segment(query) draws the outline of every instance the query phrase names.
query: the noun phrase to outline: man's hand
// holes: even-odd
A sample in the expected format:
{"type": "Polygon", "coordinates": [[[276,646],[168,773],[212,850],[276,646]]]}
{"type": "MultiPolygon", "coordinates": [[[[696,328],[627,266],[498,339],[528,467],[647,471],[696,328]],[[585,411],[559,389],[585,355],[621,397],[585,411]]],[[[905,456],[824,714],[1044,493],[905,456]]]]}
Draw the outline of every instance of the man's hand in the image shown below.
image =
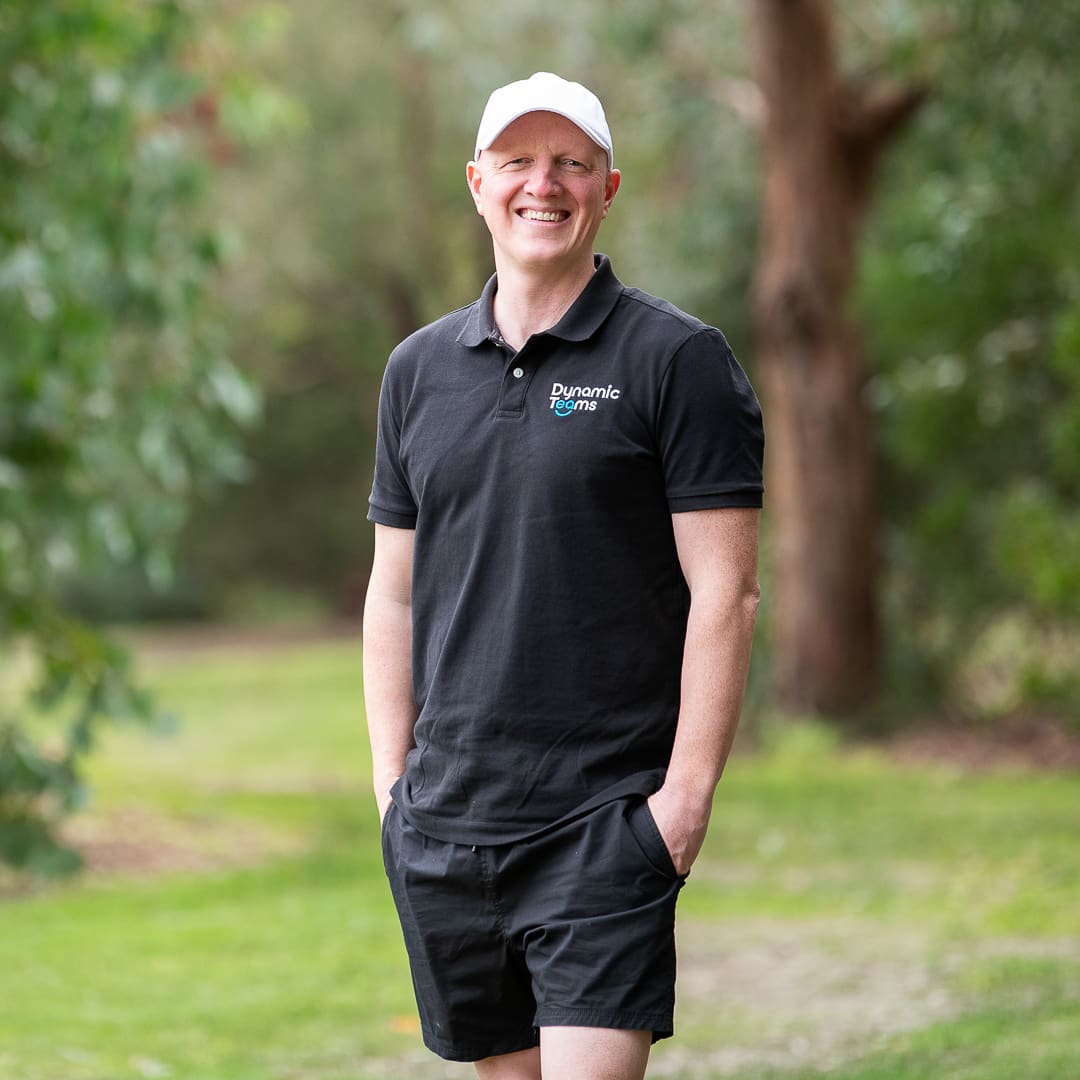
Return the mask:
{"type": "Polygon", "coordinates": [[[689,872],[701,849],[706,835],[711,809],[711,801],[691,800],[683,798],[664,787],[648,798],[648,805],[678,873],[683,876],[689,872]]]}

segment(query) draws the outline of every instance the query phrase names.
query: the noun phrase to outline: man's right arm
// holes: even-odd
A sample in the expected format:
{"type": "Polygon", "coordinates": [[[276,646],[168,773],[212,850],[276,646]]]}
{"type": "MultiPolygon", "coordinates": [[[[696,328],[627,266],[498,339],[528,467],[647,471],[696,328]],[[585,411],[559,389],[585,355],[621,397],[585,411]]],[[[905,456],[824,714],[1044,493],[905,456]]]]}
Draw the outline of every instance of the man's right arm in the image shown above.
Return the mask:
{"type": "Polygon", "coordinates": [[[414,531],[375,524],[374,560],[366,598],[363,625],[363,668],[367,723],[372,753],[374,790],[381,820],[391,803],[389,789],[404,771],[406,755],[414,744],[413,731],[417,714],[413,692],[411,646],[411,595],[414,531]]]}

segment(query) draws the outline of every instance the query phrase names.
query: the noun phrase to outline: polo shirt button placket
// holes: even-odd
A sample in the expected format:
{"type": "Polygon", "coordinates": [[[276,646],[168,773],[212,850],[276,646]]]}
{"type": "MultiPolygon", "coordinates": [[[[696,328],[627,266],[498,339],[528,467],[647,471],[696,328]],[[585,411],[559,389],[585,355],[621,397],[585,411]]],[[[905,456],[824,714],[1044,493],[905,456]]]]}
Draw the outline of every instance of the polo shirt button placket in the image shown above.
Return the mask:
{"type": "Polygon", "coordinates": [[[525,400],[535,369],[533,365],[520,362],[518,355],[513,354],[508,358],[508,364],[504,371],[500,392],[497,415],[505,419],[522,419],[525,409],[525,400]]]}

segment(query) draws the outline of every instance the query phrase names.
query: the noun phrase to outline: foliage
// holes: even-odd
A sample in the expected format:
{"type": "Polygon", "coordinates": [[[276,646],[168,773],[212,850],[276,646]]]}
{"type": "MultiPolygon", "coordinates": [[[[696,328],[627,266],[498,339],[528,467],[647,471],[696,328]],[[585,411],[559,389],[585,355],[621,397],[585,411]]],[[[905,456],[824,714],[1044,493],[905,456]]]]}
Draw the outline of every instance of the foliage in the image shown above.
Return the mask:
{"type": "Polygon", "coordinates": [[[1035,21],[1023,4],[953,0],[947,4],[909,2],[907,22],[888,29],[896,62],[926,80],[933,90],[924,116],[890,166],[865,265],[862,309],[878,370],[871,391],[878,410],[886,485],[893,634],[898,650],[915,654],[938,675],[932,684],[953,697],[990,638],[1000,635],[1001,622],[1023,623],[1032,643],[1071,634],[1074,647],[1022,649],[982,670],[982,680],[1009,678],[1011,707],[1056,705],[1080,702],[1071,659],[1080,635],[1080,513],[1080,282],[1073,253],[1080,248],[1080,197],[1075,182],[1080,143],[1073,120],[1080,80],[1073,58],[1080,43],[1080,23],[1063,11],[1035,21]]]}
{"type": "MultiPolygon", "coordinates": [[[[104,871],[71,887],[46,886],[0,905],[0,1072],[43,1080],[166,1076],[232,1080],[301,1076],[365,1080],[446,1076],[446,1067],[420,1049],[407,964],[382,866],[362,714],[358,643],[212,642],[197,650],[183,637],[149,644],[147,669],[153,688],[185,714],[184,729],[166,742],[120,728],[107,733],[108,751],[89,762],[98,799],[71,828],[104,871]]],[[[870,1078],[964,1076],[986,1080],[1058,1080],[1080,1043],[1076,958],[1080,929],[1080,851],[1075,842],[1076,775],[1014,771],[963,773],[945,762],[902,765],[879,751],[843,749],[827,731],[790,727],[771,733],[763,753],[748,755],[740,744],[719,789],[708,843],[680,898],[680,980],[676,1038],[656,1048],[655,1075],[762,1077],[775,1062],[789,1066],[779,1076],[870,1078]]]]}
{"type": "MultiPolygon", "coordinates": [[[[207,134],[211,152],[230,163],[212,190],[213,213],[253,240],[227,267],[221,290],[235,358],[265,391],[266,420],[244,447],[255,467],[248,482],[200,505],[183,539],[178,611],[224,610],[231,589],[299,589],[351,614],[359,606],[370,560],[370,532],[363,519],[370,478],[377,387],[388,350],[415,326],[474,297],[491,267],[487,238],[464,192],[463,173],[478,115],[491,86],[544,67],[595,85],[608,105],[624,184],[600,237],[624,280],[665,296],[723,327],[754,376],[747,296],[756,243],[759,197],[753,87],[747,81],[747,7],[690,0],[586,0],[563,12],[505,4],[324,0],[315,8],[292,1],[238,9],[232,43],[194,50],[228,92],[220,101],[199,94],[176,115],[215,119],[228,139],[207,134]],[[251,139],[284,123],[292,129],[289,139],[251,139]],[[286,88],[286,99],[258,91],[266,80],[286,88]]],[[[927,83],[929,102],[882,165],[867,224],[858,311],[874,376],[868,390],[876,408],[886,542],[883,576],[894,695],[907,712],[914,704],[995,711],[1027,707],[1070,709],[1080,698],[1071,660],[1080,633],[1075,549],[1080,536],[1080,283],[1073,263],[1080,227],[1076,184],[1077,20],[1063,9],[1034,18],[1018,0],[907,0],[873,4],[836,0],[845,70],[886,70],[927,83]],[[1000,694],[972,693],[971,687],[1005,684],[1000,694]]],[[[121,513],[86,517],[116,550],[143,553],[121,513]]],[[[5,254],[0,282],[21,273],[29,304],[42,302],[25,254],[12,263],[5,254]]],[[[137,451],[169,460],[140,475],[176,474],[178,436],[137,451]]],[[[55,255],[43,239],[35,250],[59,274],[74,275],[81,264],[55,255]]],[[[192,126],[148,123],[139,131],[189,140],[192,126]]],[[[132,20],[129,34],[170,8],[157,3],[132,20]]],[[[229,245],[213,233],[207,247],[219,258],[229,245]]]]}
{"type": "Polygon", "coordinates": [[[230,242],[204,219],[206,116],[214,101],[186,58],[196,39],[195,8],[175,0],[150,4],[97,0],[71,5],[20,0],[0,7],[0,644],[9,658],[0,703],[0,858],[39,869],[69,865],[49,839],[51,824],[80,799],[79,767],[101,719],[152,715],[149,699],[133,687],[125,652],[64,612],[59,599],[65,578],[95,564],[141,562],[155,581],[169,576],[168,540],[177,532],[193,489],[213,478],[239,479],[245,470],[233,434],[257,409],[254,393],[225,355],[223,333],[209,294],[230,242]],[[32,695],[11,668],[16,651],[27,658],[32,695]],[[34,716],[44,710],[67,730],[45,734],[34,716]]]}

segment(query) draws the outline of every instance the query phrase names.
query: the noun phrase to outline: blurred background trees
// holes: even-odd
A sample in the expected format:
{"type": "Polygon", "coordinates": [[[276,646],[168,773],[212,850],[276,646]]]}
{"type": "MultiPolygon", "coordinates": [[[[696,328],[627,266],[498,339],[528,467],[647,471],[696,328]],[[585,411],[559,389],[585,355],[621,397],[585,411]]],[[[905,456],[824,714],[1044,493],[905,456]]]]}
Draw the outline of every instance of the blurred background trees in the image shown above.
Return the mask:
{"type": "Polygon", "coordinates": [[[889,628],[889,691],[980,715],[995,716],[1018,710],[1048,710],[1074,720],[1080,710],[1076,662],[1080,608],[1077,499],[1080,476],[1080,275],[1075,255],[1080,241],[1080,194],[1073,180],[1080,150],[1076,120],[1080,73],[1067,59],[1080,38],[1080,20],[1063,11],[1035,21],[1021,4],[965,2],[896,8],[890,51],[894,63],[921,72],[931,87],[931,100],[883,175],[885,190],[865,244],[858,308],[875,370],[869,389],[876,415],[886,523],[883,580],[889,628]]]}
{"type": "MultiPolygon", "coordinates": [[[[492,86],[546,66],[595,85],[608,105],[625,182],[600,240],[625,280],[666,296],[722,326],[761,389],[764,382],[749,312],[762,208],[764,104],[753,66],[752,2],[714,6],[696,1],[585,2],[566,15],[513,6],[325,2],[280,8],[285,25],[262,70],[306,107],[306,128],[242,157],[216,186],[221,208],[248,240],[226,287],[236,355],[266,390],[266,420],[252,441],[253,481],[201,510],[186,542],[187,564],[209,608],[233,610],[282,593],[287,610],[319,608],[354,616],[370,560],[365,512],[377,384],[387,352],[410,328],[473,298],[492,267],[486,237],[464,194],[462,176],[479,110],[492,86]]],[[[870,462],[852,464],[876,490],[881,554],[864,558],[863,588],[879,607],[883,640],[879,682],[864,680],[865,656],[840,654],[835,679],[882,689],[885,704],[999,713],[1024,705],[1070,710],[1078,692],[1068,663],[1075,625],[1077,417],[1076,145],[1077,77],[1068,59],[1080,29],[1065,11],[1032,21],[1020,3],[906,0],[896,4],[832,3],[837,73],[850,88],[891,83],[926,88],[926,102],[884,153],[851,261],[853,292],[844,311],[862,343],[870,462]]],[[[783,669],[777,625],[766,625],[756,679],[783,669]]],[[[865,692],[806,701],[809,708],[866,706],[865,692]]],[[[822,534],[815,561],[856,562],[822,534]]],[[[766,597],[765,621],[781,620],[777,591],[766,597]]]]}
{"type": "Polygon", "coordinates": [[[211,294],[226,242],[204,215],[201,98],[204,86],[185,54],[199,43],[195,21],[182,3],[45,5],[26,1],[0,9],[0,649],[0,860],[42,866],[64,863],[66,855],[49,842],[48,824],[80,800],[78,764],[102,718],[152,717],[150,701],[131,683],[127,653],[73,615],[64,598],[67,584],[101,566],[139,566],[146,577],[163,584],[170,578],[171,545],[182,523],[186,504],[200,484],[246,476],[235,428],[255,417],[256,395],[226,354],[223,326],[211,294]]]}
{"type": "Polygon", "coordinates": [[[861,236],[880,159],[923,102],[925,90],[887,75],[845,74],[839,67],[835,12],[831,0],[757,0],[753,36],[756,79],[763,95],[762,243],[754,290],[755,350],[770,433],[767,477],[774,542],[772,572],[776,598],[772,649],[776,697],[782,707],[799,712],[853,712],[871,701],[878,687],[880,624],[878,608],[879,518],[872,424],[866,390],[869,375],[861,336],[848,311],[861,236]]]}
{"type": "MultiPolygon", "coordinates": [[[[754,63],[753,1],[718,5],[695,0],[584,0],[565,14],[522,5],[383,0],[20,3],[0,7],[0,591],[3,647],[31,639],[46,661],[38,682],[84,700],[121,661],[74,619],[357,617],[371,554],[366,514],[378,384],[389,348],[414,327],[475,297],[492,267],[487,239],[463,179],[478,116],[492,86],[546,68],[593,85],[607,105],[624,184],[600,239],[624,281],[665,296],[723,328],[760,390],[765,380],[750,304],[761,230],[765,104],[754,63]]],[[[888,80],[927,88],[923,106],[883,155],[850,265],[851,290],[842,313],[861,338],[867,449],[856,464],[876,490],[880,540],[863,587],[881,613],[882,646],[877,698],[801,698],[805,708],[859,707],[859,720],[1048,711],[1070,718],[1080,703],[1076,666],[1080,617],[1080,195],[1077,186],[1080,21],[1053,7],[1033,15],[1020,1],[840,0],[831,5],[837,71],[853,86],[888,80]]],[[[785,670],[782,591],[770,581],[784,520],[767,514],[763,616],[754,676],[755,704],[772,701],[772,673],[785,670]]],[[[8,749],[22,776],[41,776],[65,757],[8,749]]],[[[806,558],[840,565],[853,556],[822,533],[806,558]]],[[[838,664],[840,681],[863,682],[864,661],[854,655],[838,664]]]]}

